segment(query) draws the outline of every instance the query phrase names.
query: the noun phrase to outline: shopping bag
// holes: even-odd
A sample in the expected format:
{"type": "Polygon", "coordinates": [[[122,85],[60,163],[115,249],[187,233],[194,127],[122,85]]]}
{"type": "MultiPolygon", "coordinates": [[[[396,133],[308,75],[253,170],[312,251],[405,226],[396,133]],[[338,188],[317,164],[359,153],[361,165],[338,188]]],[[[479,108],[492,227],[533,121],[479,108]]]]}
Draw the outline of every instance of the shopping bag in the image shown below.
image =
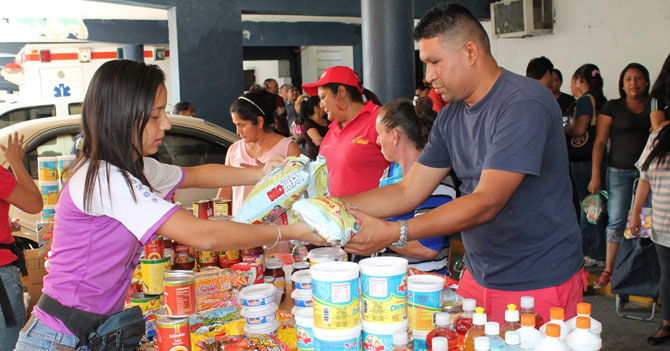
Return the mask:
{"type": "MultiPolygon", "coordinates": [[[[640,212],[640,218],[641,226],[639,236],[639,238],[646,238],[650,237],[651,231],[652,221],[652,211],[651,207],[643,207],[640,212]]],[[[624,232],[624,237],[628,239],[637,238],[632,233],[630,228],[630,224],[632,213],[632,211],[629,211],[627,221],[626,228],[624,232]]]]}
{"type": "Polygon", "coordinates": [[[617,253],[612,274],[611,288],[611,292],[617,294],[654,297],[658,296],[658,292],[660,276],[660,268],[657,254],[654,243],[648,238],[635,238],[628,240],[623,240],[620,245],[617,253]]]}
{"type": "Polygon", "coordinates": [[[586,213],[588,222],[596,225],[601,218],[602,214],[605,210],[605,204],[608,197],[608,193],[604,189],[595,194],[589,194],[582,200],[581,204],[582,210],[586,213]]]}

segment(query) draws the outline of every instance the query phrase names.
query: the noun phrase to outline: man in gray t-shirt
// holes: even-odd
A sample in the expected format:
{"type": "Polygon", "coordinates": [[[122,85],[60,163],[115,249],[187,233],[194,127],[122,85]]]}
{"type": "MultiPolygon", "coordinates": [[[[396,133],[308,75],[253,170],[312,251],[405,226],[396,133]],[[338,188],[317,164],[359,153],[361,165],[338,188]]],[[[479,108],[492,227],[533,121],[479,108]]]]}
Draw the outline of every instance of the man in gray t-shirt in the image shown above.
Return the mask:
{"type": "Polygon", "coordinates": [[[586,283],[582,268],[581,236],[571,199],[567,152],[559,107],[551,92],[536,81],[509,72],[498,66],[490,51],[488,37],[478,21],[463,6],[440,4],[426,14],[417,25],[414,34],[419,46],[421,60],[426,64],[426,79],[443,99],[452,102],[443,108],[434,125],[426,148],[401,182],[344,199],[359,208],[351,211],[363,221],[361,230],[344,249],[353,253],[366,254],[392,244],[401,246],[405,240],[430,237],[445,233],[461,232],[466,251],[465,260],[467,271],[460,283],[458,294],[476,299],[479,306],[485,307],[490,320],[502,322],[507,303],[519,304],[519,296],[535,296],[536,310],[548,321],[550,307],[564,307],[566,319],[574,316],[586,283]],[[377,219],[406,212],[425,199],[452,167],[461,182],[462,197],[399,225],[377,219]]]}

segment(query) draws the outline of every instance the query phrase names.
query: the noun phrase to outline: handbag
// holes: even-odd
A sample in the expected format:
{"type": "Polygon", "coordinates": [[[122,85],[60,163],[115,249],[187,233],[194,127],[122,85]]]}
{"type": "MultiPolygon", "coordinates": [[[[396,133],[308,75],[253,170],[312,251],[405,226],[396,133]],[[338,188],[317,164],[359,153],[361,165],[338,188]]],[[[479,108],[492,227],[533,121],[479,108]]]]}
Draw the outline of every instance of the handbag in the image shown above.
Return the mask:
{"type": "MultiPolygon", "coordinates": [[[[639,238],[650,238],[652,223],[652,207],[642,207],[640,213],[640,218],[641,226],[639,236],[639,238]]],[[[639,178],[635,180],[633,187],[633,192],[630,209],[628,213],[626,227],[624,233],[624,238],[629,239],[638,238],[632,234],[630,227],[631,218],[632,214],[632,209],[636,194],[636,190],[638,183],[639,178]]]]}
{"type": "Polygon", "coordinates": [[[607,191],[601,190],[595,194],[589,194],[582,200],[581,204],[582,210],[586,213],[587,217],[587,221],[592,224],[597,224],[601,218],[602,214],[605,210],[605,203],[608,198],[608,194],[607,191]]]}
{"type": "Polygon", "coordinates": [[[65,306],[56,300],[43,293],[37,306],[48,314],[60,320],[79,340],[77,350],[86,345],[91,351],[136,350],[145,332],[145,323],[141,308],[136,306],[110,316],[101,315],[65,306]]]}

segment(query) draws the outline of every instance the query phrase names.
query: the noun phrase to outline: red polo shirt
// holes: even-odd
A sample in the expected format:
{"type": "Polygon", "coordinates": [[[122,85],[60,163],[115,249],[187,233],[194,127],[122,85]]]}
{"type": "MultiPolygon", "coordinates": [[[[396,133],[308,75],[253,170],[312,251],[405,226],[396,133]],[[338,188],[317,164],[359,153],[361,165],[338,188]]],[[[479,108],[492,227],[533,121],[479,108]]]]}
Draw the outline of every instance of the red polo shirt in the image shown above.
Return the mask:
{"type": "MultiPolygon", "coordinates": [[[[4,167],[0,166],[0,243],[5,244],[10,244],[14,242],[14,239],[9,230],[9,208],[10,204],[4,200],[10,196],[14,189],[17,183],[16,178],[4,167]]],[[[18,258],[8,250],[0,249],[0,266],[4,266],[10,264],[18,258]]]]}
{"type": "Polygon", "coordinates": [[[378,135],[375,128],[376,117],[382,107],[368,101],[359,114],[342,128],[339,123],[333,122],[329,125],[329,129],[320,146],[319,155],[326,157],[329,179],[329,189],[332,196],[344,196],[358,193],[378,187],[383,172],[390,164],[381,153],[381,148],[376,142],[378,135]]]}

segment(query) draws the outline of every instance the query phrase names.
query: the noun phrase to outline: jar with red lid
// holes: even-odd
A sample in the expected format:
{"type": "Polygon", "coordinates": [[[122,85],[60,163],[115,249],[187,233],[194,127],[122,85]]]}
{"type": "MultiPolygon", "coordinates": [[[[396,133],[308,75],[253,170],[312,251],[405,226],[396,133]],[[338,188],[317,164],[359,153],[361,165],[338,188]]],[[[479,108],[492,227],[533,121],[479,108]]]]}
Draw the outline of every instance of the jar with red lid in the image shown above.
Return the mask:
{"type": "Polygon", "coordinates": [[[172,268],[175,270],[193,270],[195,266],[195,261],[194,256],[193,249],[187,245],[178,243],[176,243],[174,247],[174,262],[172,268]]]}
{"type": "Polygon", "coordinates": [[[281,302],[283,302],[285,298],[285,274],[282,263],[279,260],[273,259],[272,260],[268,259],[265,265],[265,277],[273,277],[274,279],[273,283],[277,288],[282,290],[281,302]]]}

